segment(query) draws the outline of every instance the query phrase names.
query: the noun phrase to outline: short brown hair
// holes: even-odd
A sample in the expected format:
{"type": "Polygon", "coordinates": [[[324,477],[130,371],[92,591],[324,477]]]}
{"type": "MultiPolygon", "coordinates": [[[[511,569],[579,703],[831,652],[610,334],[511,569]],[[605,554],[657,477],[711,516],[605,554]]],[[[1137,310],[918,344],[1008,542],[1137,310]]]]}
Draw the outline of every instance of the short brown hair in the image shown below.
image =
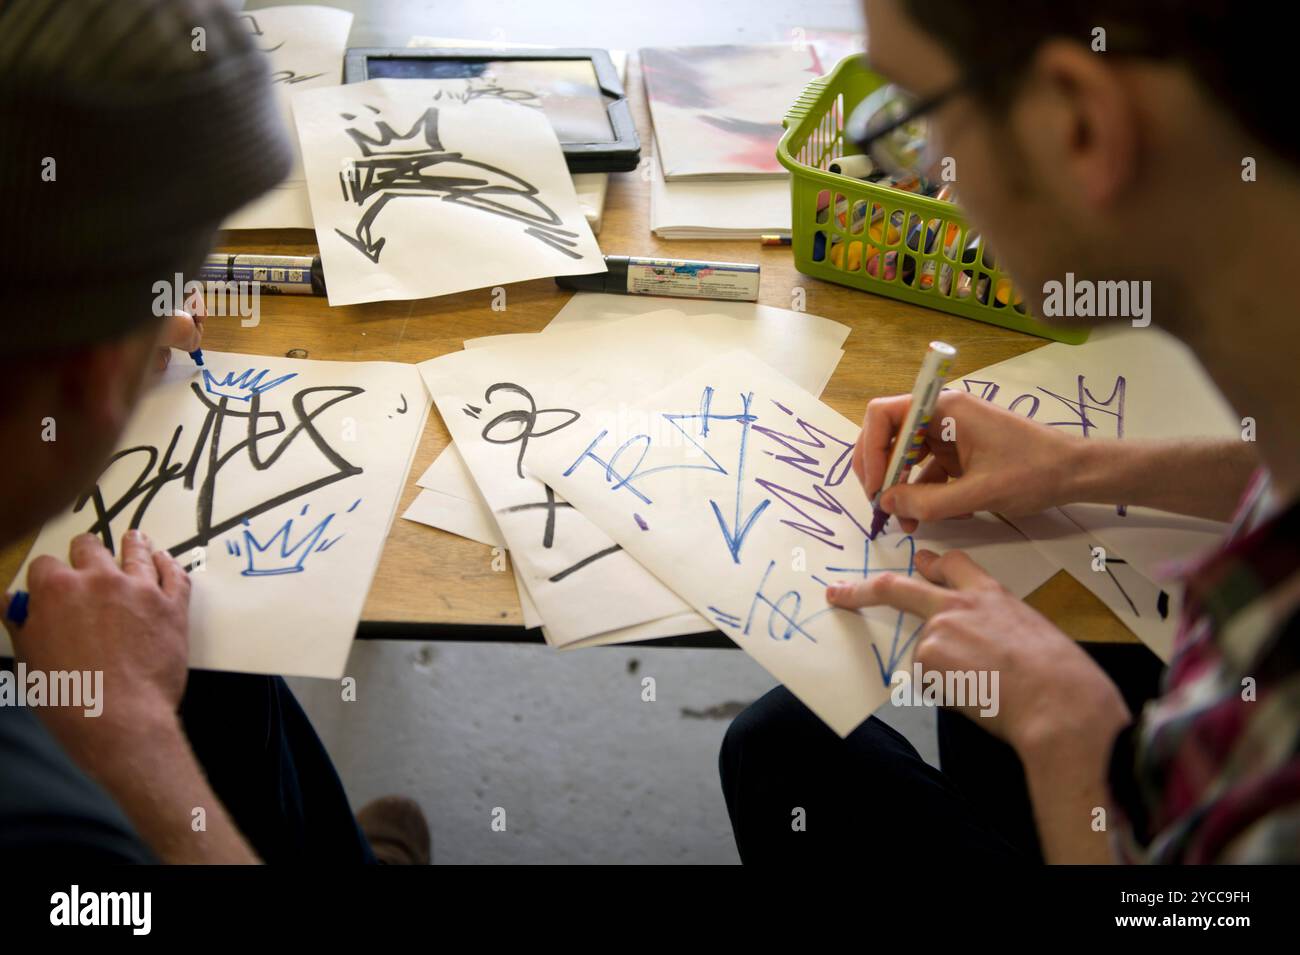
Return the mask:
{"type": "Polygon", "coordinates": [[[980,72],[989,76],[985,89],[991,105],[1003,105],[1018,88],[1026,65],[1042,43],[1055,37],[1092,45],[1096,27],[1104,28],[1107,51],[1181,62],[1206,91],[1250,134],[1290,161],[1300,164],[1300,131],[1287,96],[1294,87],[1289,68],[1298,17],[1289,3],[1254,8],[1225,0],[983,0],[901,0],[909,17],[943,46],[965,73],[980,72]]]}

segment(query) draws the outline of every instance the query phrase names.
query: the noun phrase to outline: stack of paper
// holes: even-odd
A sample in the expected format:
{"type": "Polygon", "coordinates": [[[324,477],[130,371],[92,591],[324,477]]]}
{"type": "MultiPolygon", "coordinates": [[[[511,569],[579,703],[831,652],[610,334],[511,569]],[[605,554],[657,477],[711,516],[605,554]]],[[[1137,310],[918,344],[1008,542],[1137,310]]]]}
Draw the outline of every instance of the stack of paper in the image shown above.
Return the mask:
{"type": "MultiPolygon", "coordinates": [[[[820,394],[840,359],[848,327],[822,318],[749,303],[682,301],[673,310],[660,310],[639,298],[581,293],[573,297],[541,335],[509,335],[466,341],[466,350],[487,349],[485,361],[491,363],[509,345],[527,356],[537,347],[570,348],[579,356],[624,354],[638,364],[646,342],[663,343],[646,375],[659,383],[679,365],[678,354],[700,358],[711,349],[726,349],[742,343],[815,392],[820,394]]],[[[657,594],[667,603],[630,608],[631,619],[615,618],[596,625],[575,623],[566,610],[563,591],[553,597],[550,578],[566,560],[575,562],[610,546],[603,538],[588,546],[580,531],[562,548],[554,535],[581,519],[561,500],[552,507],[528,508],[520,519],[504,518],[524,526],[523,540],[531,542],[537,528],[542,528],[541,551],[553,550],[556,556],[533,553],[532,543],[515,552],[514,564],[526,627],[541,626],[549,643],[565,648],[703,632],[712,626],[671,595],[657,594]],[[541,587],[540,611],[531,590],[541,587]],[[550,547],[544,533],[550,528],[550,547]]],[[[417,482],[424,489],[403,516],[494,546],[511,546],[492,508],[461,454],[455,417],[447,423],[457,441],[443,452],[417,482]]],[[[550,500],[545,489],[526,482],[521,492],[536,496],[539,502],[550,500]]],[[[624,566],[633,579],[645,576],[624,566]]],[[[440,368],[437,360],[426,364],[425,369],[440,368]]]]}
{"type": "MultiPolygon", "coordinates": [[[[914,575],[916,550],[965,550],[1012,593],[1025,597],[1063,567],[1090,588],[1156,653],[1167,659],[1178,599],[1150,569],[1213,543],[1221,527],[1166,515],[1072,506],[1009,522],[991,514],[928,524],[906,535],[891,521],[882,536],[867,540],[872,510],[850,464],[858,427],[816,398],[838,360],[845,329],[827,320],[749,305],[694,302],[656,311],[623,296],[578,295],[543,333],[467,341],[465,350],[424,363],[419,369],[454,441],[419,480],[424,490],[404,516],[509,549],[526,623],[541,625],[548,644],[569,648],[720,629],[844,736],[887,699],[895,672],[909,667],[921,620],[886,607],[847,613],[825,603],[826,585],[886,571],[914,575]]],[[[1222,401],[1184,349],[1158,333],[1123,330],[1078,347],[1053,345],[951,383],[1051,425],[1096,438],[1224,434],[1232,422],[1222,401]]]]}

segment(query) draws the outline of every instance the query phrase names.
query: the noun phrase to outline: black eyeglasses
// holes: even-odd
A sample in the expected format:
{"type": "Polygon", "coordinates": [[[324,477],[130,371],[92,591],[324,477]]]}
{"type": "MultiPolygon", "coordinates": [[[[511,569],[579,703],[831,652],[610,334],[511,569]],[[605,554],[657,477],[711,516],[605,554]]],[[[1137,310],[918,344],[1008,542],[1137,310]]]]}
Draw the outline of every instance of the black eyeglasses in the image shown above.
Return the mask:
{"type": "Polygon", "coordinates": [[[868,96],[851,112],[844,129],[844,136],[872,160],[883,171],[894,177],[925,176],[938,158],[928,114],[943,105],[958,94],[987,83],[987,75],[968,76],[939,93],[923,98],[917,97],[892,84],[881,87],[868,96]]]}

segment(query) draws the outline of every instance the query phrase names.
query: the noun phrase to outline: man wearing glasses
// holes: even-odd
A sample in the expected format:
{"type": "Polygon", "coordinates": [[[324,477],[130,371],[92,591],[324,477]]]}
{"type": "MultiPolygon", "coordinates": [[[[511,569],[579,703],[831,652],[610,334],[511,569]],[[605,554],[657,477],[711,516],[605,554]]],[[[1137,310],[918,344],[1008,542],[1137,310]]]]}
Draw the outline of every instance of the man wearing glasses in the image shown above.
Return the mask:
{"type": "MultiPolygon", "coordinates": [[[[891,489],[881,503],[904,527],[987,509],[1015,515],[1076,501],[1141,505],[1233,523],[1221,548],[1189,571],[1174,658],[1155,688],[1134,661],[1086,650],[1000,586],[964,554],[916,556],[923,580],[882,576],[827,592],[841,608],[887,605],[926,618],[915,654],[925,670],[998,670],[1002,700],[996,716],[940,711],[941,772],[927,765],[905,739],[874,717],[842,741],[780,687],[743,712],[728,733],[721,756],[722,784],[744,861],[814,861],[858,854],[1069,862],[1300,862],[1300,545],[1300,446],[1293,366],[1300,342],[1286,263],[1300,244],[1300,129],[1272,98],[1285,86],[1283,41],[1296,14],[1276,7],[1266,28],[1253,26],[1221,0],[1100,0],[1075,4],[1007,0],[867,0],[868,61],[896,85],[860,105],[845,133],[889,173],[923,173],[944,157],[955,161],[960,202],[1041,316],[1045,285],[1072,273],[1095,281],[1150,280],[1155,323],[1189,344],[1238,414],[1257,422],[1257,442],[1100,442],[1065,436],[965,394],[945,393],[936,414],[956,420],[956,442],[930,437],[920,482],[891,489]]],[[[901,396],[870,402],[855,455],[855,470],[870,496],[880,489],[888,454],[910,400],[901,396]]]]}

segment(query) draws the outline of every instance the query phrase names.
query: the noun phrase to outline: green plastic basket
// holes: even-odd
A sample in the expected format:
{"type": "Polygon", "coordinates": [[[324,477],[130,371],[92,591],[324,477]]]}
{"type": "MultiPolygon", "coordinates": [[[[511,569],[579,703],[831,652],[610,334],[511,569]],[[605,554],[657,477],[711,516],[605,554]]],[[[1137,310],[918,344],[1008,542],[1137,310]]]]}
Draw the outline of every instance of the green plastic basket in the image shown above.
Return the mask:
{"type": "Polygon", "coordinates": [[[856,150],[846,151],[842,126],[857,103],[888,81],[868,69],[859,55],[843,59],[830,73],[809,83],[783,120],[786,131],[777,146],[777,160],[791,172],[792,202],[792,247],[796,268],[811,276],[972,319],[1076,345],[1088,339],[1088,327],[1045,324],[1015,305],[1020,301],[1008,275],[996,266],[985,243],[980,242],[973,261],[963,257],[970,231],[958,208],[949,202],[829,172],[829,163],[856,150]]]}

